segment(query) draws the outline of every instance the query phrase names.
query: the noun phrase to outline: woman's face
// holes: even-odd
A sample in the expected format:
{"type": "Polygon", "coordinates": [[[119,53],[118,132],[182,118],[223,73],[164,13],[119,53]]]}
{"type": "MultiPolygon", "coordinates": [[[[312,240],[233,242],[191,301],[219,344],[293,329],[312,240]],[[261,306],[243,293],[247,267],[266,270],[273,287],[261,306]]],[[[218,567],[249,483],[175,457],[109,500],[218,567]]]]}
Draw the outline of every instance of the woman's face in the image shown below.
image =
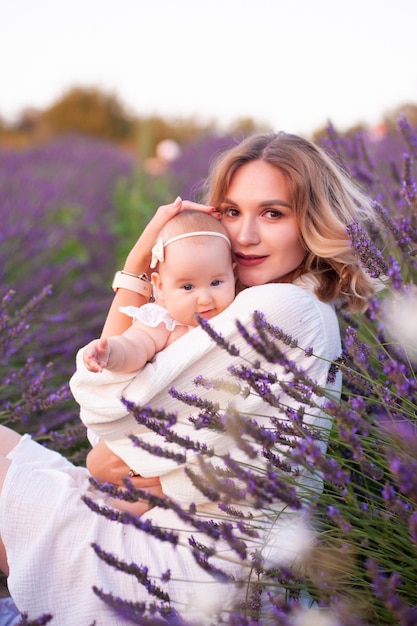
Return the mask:
{"type": "Polygon", "coordinates": [[[261,160],[256,160],[241,166],[234,175],[220,208],[223,223],[231,240],[237,266],[237,273],[240,280],[246,287],[264,284],[268,282],[286,282],[291,280],[292,272],[299,267],[305,255],[306,251],[302,244],[300,233],[291,204],[291,199],[286,179],[281,170],[261,160]]]}

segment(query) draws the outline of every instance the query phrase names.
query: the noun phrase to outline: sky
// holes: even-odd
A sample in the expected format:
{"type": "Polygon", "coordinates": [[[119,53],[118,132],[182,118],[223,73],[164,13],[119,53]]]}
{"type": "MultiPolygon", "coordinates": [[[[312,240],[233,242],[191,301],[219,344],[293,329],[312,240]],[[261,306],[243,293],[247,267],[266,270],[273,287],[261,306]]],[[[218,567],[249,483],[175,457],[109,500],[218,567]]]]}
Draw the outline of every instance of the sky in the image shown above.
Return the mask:
{"type": "Polygon", "coordinates": [[[73,87],[95,87],[116,95],[128,110],[136,116],[160,115],[172,119],[193,117],[198,122],[213,122],[225,127],[239,119],[249,117],[271,129],[308,134],[330,122],[341,132],[359,123],[372,127],[380,123],[384,115],[407,103],[417,104],[417,0],[348,0],[70,0],[0,0],[0,117],[12,122],[27,108],[46,109],[73,87]]]}

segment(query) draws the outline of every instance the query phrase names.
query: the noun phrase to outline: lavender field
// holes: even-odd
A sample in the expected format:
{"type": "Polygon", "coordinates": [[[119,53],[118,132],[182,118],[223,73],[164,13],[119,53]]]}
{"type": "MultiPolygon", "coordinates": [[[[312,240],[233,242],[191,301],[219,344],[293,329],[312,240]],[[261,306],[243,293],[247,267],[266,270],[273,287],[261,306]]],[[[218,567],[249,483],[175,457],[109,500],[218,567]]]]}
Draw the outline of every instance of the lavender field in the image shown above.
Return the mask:
{"type": "Polygon", "coordinates": [[[109,143],[73,136],[19,151],[0,150],[0,203],[1,225],[0,266],[2,291],[1,380],[2,418],[13,422],[18,429],[45,433],[74,419],[75,406],[70,403],[61,405],[61,400],[68,399],[67,381],[74,368],[75,353],[81,345],[99,333],[111,298],[109,281],[117,266],[114,227],[116,211],[114,199],[117,181],[131,178],[134,171],[133,159],[109,143]],[[59,398],[60,406],[55,411],[54,404],[59,398]]]}
{"type": "MultiPolygon", "coordinates": [[[[373,198],[380,217],[380,230],[366,234],[351,225],[351,242],[364,266],[385,284],[365,315],[347,316],[340,311],[344,340],[344,352],[335,367],[343,369],[344,389],[341,402],[328,402],[327,411],[334,424],[327,456],[322,454],[313,433],[305,432],[291,453],[293,460],[324,477],[324,491],[317,501],[312,496],[309,506],[315,537],[295,568],[288,562],[265,563],[258,554],[248,555],[264,581],[245,588],[238,606],[226,623],[232,626],[281,625],[412,626],[417,624],[417,286],[417,131],[402,117],[395,132],[376,138],[364,133],[343,138],[331,126],[321,144],[346,167],[373,198]],[[315,610],[299,600],[307,596],[314,602],[315,610]]],[[[2,278],[0,388],[0,422],[28,432],[81,463],[86,443],[67,384],[78,348],[99,333],[111,296],[109,283],[128,238],[137,235],[158,204],[179,194],[196,200],[212,154],[233,142],[233,137],[211,137],[189,146],[161,179],[147,180],[131,157],[113,145],[80,137],[71,137],[17,152],[0,150],[0,209],[1,223],[0,270],[2,278]]],[[[127,624],[187,624],[174,619],[162,602],[155,617],[145,611],[128,613],[127,624]]],[[[274,498],[266,480],[259,503],[269,510],[273,528],[274,498]]],[[[123,598],[111,599],[116,609],[127,616],[123,598]]],[[[263,432],[254,430],[249,435],[267,448],[263,432]]],[[[279,481],[280,474],[271,453],[270,472],[279,481]]],[[[287,506],[296,507],[291,490],[287,506]]]]}

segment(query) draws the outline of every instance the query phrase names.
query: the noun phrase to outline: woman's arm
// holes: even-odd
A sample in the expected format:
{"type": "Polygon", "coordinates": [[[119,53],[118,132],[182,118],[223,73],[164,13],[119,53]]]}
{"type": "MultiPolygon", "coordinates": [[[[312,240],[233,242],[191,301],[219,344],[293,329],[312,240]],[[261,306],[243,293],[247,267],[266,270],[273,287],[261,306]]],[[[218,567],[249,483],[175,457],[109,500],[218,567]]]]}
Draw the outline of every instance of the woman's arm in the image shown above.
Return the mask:
{"type": "Polygon", "coordinates": [[[159,480],[157,476],[153,477],[149,477],[145,480],[141,476],[137,475],[132,476],[131,468],[110,450],[104,441],[100,440],[87,455],[86,464],[87,468],[92,476],[100,482],[109,482],[118,486],[123,486],[123,480],[128,477],[132,479],[136,488],[142,488],[159,485],[159,480]]]}
{"type": "MultiPolygon", "coordinates": [[[[136,489],[142,489],[155,496],[162,497],[164,496],[158,477],[149,477],[145,479],[137,474],[132,473],[131,468],[118,457],[114,455],[102,440],[87,454],[87,467],[91,475],[98,481],[102,483],[112,483],[120,488],[124,488],[124,480],[128,477],[136,489]]],[[[136,502],[130,502],[115,498],[110,498],[106,500],[106,504],[123,511],[126,511],[134,515],[141,515],[151,508],[148,500],[139,500],[136,502]]]]}
{"type": "MultiPolygon", "coordinates": [[[[221,349],[201,328],[196,328],[157,355],[153,363],[147,364],[139,374],[132,376],[103,372],[102,384],[97,385],[97,376],[84,371],[78,356],[78,368],[70,383],[76,400],[81,404],[81,418],[100,437],[105,438],[111,448],[127,462],[143,475],[152,476],[159,472],[168,472],[178,467],[176,462],[168,458],[158,458],[144,451],[138,452],[129,439],[129,434],[137,434],[151,445],[164,446],[163,440],[143,427],[139,427],[134,417],[127,412],[121,401],[122,395],[135,403],[178,413],[178,420],[174,430],[179,434],[218,449],[219,454],[224,453],[230,443],[223,435],[209,429],[196,430],[187,418],[193,409],[171,397],[167,390],[172,386],[183,392],[211,397],[225,407],[230,400],[230,394],[216,390],[211,393],[196,389],[193,381],[199,374],[208,379],[229,379],[229,366],[253,361],[260,358],[241,336],[235,324],[238,318],[247,329],[251,327],[254,310],[262,310],[268,321],[299,340],[299,347],[283,346],[289,358],[297,362],[304,371],[320,384],[326,384],[329,361],[338,357],[340,352],[340,340],[337,319],[331,306],[321,304],[311,292],[289,284],[271,284],[244,290],[227,310],[212,320],[212,326],[228,341],[236,345],[242,357],[238,358],[221,349]],[[321,358],[307,357],[301,349],[313,349],[321,358]],[[113,447],[114,443],[123,441],[122,449],[113,447]]],[[[238,409],[260,415],[265,414],[268,406],[252,395],[245,400],[239,397],[232,399],[238,409]]],[[[263,362],[265,369],[277,372],[284,381],[287,375],[280,365],[263,362]]],[[[196,458],[197,453],[188,451],[187,460],[196,458]]],[[[170,445],[171,451],[181,451],[180,446],[170,445]]]]}
{"type": "MultiPolygon", "coordinates": [[[[145,228],[129,254],[124,265],[124,271],[136,275],[144,273],[150,275],[151,251],[163,226],[173,217],[182,210],[189,209],[196,209],[211,213],[214,208],[188,201],[183,201],[179,196],[172,204],[164,205],[158,208],[155,214],[145,228]]],[[[129,319],[119,311],[119,307],[124,307],[130,305],[140,307],[149,300],[142,295],[124,288],[118,288],[109,310],[102,332],[102,337],[108,337],[114,335],[120,335],[129,327],[129,319]]]]}

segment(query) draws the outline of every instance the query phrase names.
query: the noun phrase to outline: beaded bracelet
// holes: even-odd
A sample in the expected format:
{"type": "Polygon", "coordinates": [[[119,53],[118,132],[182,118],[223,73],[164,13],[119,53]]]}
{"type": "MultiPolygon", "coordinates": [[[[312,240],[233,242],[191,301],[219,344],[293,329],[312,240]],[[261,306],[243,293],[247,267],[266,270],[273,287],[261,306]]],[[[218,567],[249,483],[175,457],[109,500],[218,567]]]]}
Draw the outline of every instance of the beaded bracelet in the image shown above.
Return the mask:
{"type": "Polygon", "coordinates": [[[148,299],[152,297],[153,293],[152,286],[146,273],[138,275],[121,270],[115,273],[112,285],[113,292],[115,292],[120,288],[126,289],[142,295],[148,299]]]}

